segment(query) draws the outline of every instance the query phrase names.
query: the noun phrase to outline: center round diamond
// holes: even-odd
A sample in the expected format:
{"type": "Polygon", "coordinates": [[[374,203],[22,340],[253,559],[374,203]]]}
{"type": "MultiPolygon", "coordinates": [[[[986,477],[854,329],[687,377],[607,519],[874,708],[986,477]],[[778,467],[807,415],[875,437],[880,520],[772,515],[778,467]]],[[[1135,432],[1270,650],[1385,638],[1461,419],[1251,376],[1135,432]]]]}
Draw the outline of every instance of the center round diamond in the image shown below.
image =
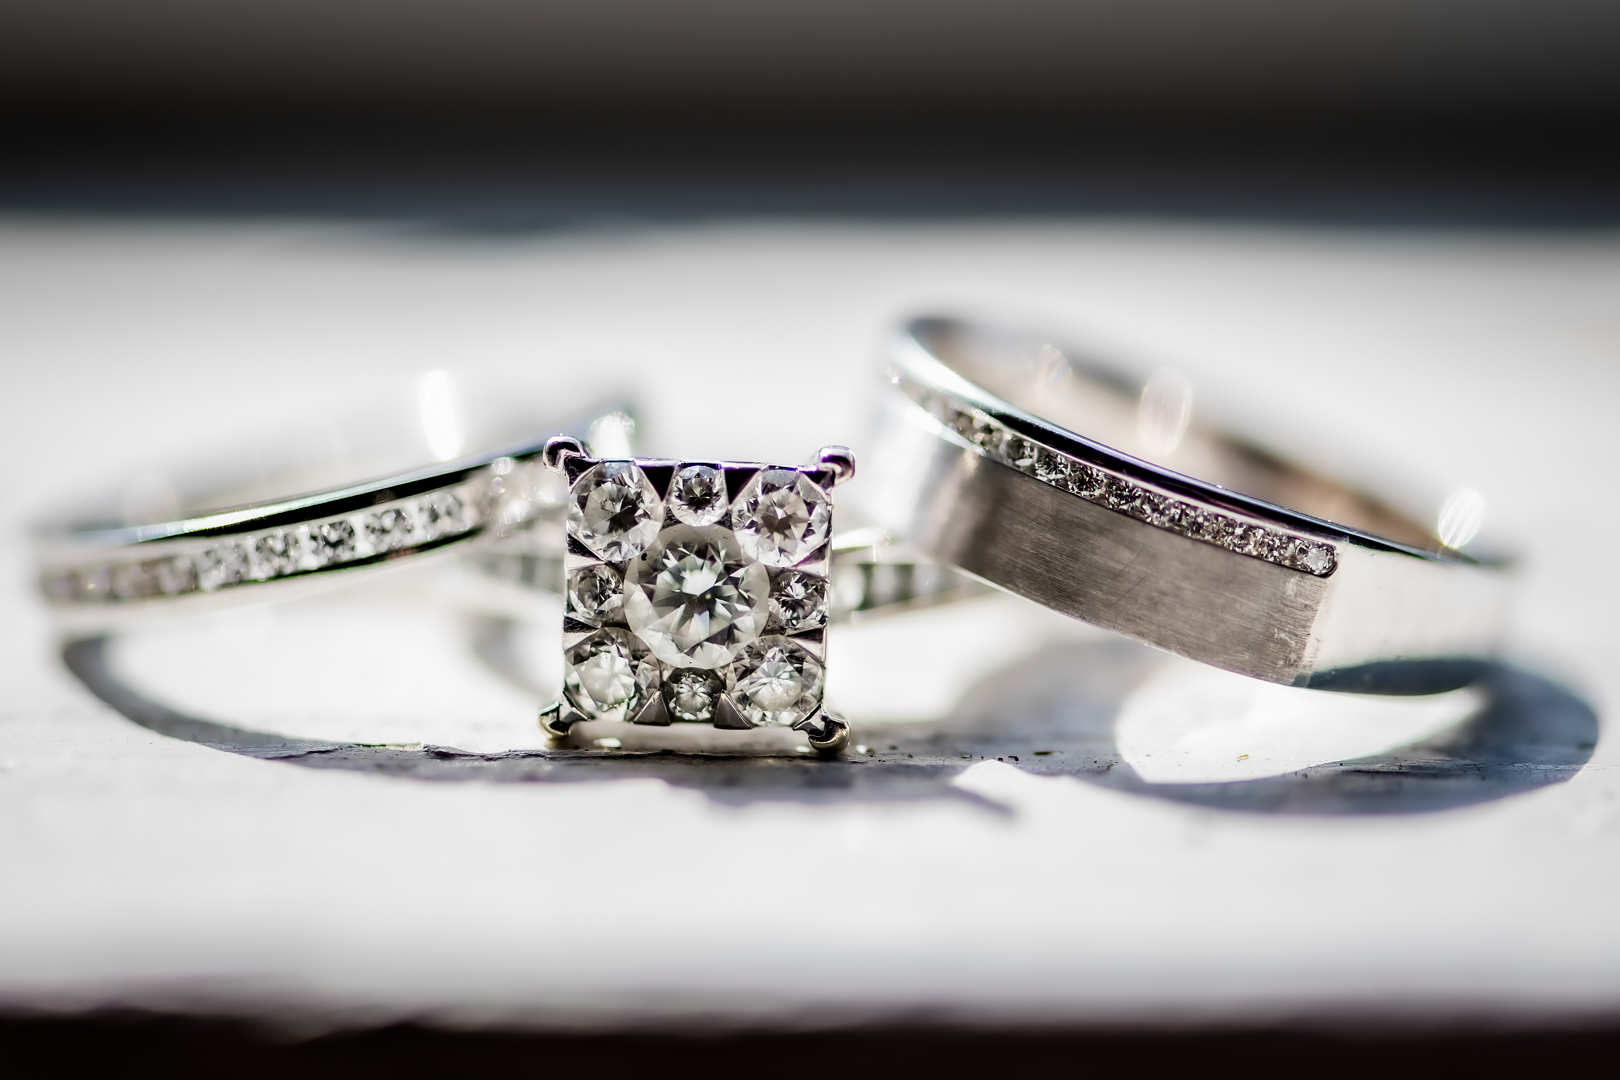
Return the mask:
{"type": "Polygon", "coordinates": [[[625,572],[624,612],[629,627],[663,663],[676,667],[718,668],[730,663],[740,648],[758,637],[766,626],[769,609],[770,581],[766,567],[745,558],[731,530],[678,525],[662,530],[647,551],[630,561],[625,572]]]}

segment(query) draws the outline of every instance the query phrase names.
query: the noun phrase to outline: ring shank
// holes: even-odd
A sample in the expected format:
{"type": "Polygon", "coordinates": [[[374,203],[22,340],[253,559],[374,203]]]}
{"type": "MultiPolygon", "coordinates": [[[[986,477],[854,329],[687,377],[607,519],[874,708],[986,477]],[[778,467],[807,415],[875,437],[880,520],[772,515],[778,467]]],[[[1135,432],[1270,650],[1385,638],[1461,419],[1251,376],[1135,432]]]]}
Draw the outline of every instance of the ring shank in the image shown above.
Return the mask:
{"type": "Polygon", "coordinates": [[[74,633],[116,626],[151,615],[283,596],[475,540],[522,527],[561,497],[540,457],[546,440],[558,430],[585,434],[595,422],[633,423],[614,406],[550,410],[550,420],[507,405],[454,418],[454,439],[426,440],[397,416],[365,412],[344,418],[344,439],[326,439],[317,453],[299,438],[284,439],[279,455],[244,446],[238,453],[169,475],[147,474],[101,508],[44,525],[34,532],[41,587],[63,627],[74,633]]]}

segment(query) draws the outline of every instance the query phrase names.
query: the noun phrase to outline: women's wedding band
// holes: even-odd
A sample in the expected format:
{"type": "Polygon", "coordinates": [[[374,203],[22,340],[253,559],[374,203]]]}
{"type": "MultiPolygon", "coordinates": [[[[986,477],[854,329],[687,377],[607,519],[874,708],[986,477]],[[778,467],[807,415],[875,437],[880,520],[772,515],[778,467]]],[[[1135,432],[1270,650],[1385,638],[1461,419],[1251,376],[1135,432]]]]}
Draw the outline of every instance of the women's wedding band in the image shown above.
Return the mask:
{"type": "MultiPolygon", "coordinates": [[[[499,448],[361,482],[221,509],[181,510],[174,518],[144,525],[93,519],[40,529],[35,538],[42,590],[66,630],[85,632],[111,627],[142,616],[220,602],[255,602],[292,589],[296,584],[348,580],[358,573],[455,546],[487,534],[503,535],[524,528],[539,515],[558,509],[562,495],[556,474],[540,460],[547,438],[574,425],[544,425],[545,434],[499,448]]],[[[630,423],[622,413],[597,416],[630,423]]]]}
{"type": "Polygon", "coordinates": [[[1183,384],[1142,386],[1086,364],[1041,338],[983,324],[933,317],[913,320],[892,338],[887,357],[893,386],[878,441],[868,450],[861,505],[870,517],[929,556],[1070,616],[1176,654],[1264,680],[1305,687],[1401,692],[1435,680],[1461,682],[1494,650],[1506,615],[1504,566],[1449,547],[1417,523],[1352,488],[1282,462],[1245,442],[1190,426],[1190,394],[1183,384]]]}

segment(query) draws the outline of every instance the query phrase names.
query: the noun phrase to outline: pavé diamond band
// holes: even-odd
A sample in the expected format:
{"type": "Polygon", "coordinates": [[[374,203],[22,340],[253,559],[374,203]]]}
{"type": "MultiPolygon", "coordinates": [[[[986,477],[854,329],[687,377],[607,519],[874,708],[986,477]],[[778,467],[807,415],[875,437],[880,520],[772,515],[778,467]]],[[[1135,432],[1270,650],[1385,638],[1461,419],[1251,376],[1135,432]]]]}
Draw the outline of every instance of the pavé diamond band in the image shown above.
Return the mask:
{"type": "MultiPolygon", "coordinates": [[[[557,509],[563,493],[557,475],[540,461],[545,440],[558,430],[585,430],[588,425],[525,422],[507,425],[547,434],[494,443],[496,448],[378,476],[373,479],[264,498],[242,497],[256,486],[237,478],[188,495],[163,486],[156,516],[113,511],[46,526],[35,532],[40,587],[66,632],[91,632],[154,615],[288,594],[299,586],[351,579],[359,571],[446,549],[481,536],[516,532],[557,509]]],[[[289,470],[289,480],[257,483],[258,490],[300,490],[299,471],[289,470]]],[[[590,413],[596,421],[631,422],[621,412],[590,413]]]]}
{"type": "Polygon", "coordinates": [[[823,708],[832,516],[831,489],[854,473],[854,455],[844,447],[825,447],[807,467],[651,459],[597,460],[577,439],[557,437],[545,454],[567,476],[563,699],[541,710],[541,726],[559,739],[581,720],[612,720],[647,725],[695,722],[736,730],[777,725],[804,732],[815,749],[833,753],[848,742],[849,726],[823,708]]]}
{"type": "Polygon", "coordinates": [[[1418,661],[1432,680],[1466,680],[1469,662],[1492,654],[1506,614],[1504,566],[1447,546],[1412,520],[1346,486],[1285,464],[1243,442],[1190,426],[1191,393],[1174,379],[1139,385],[1083,363],[1039,337],[961,320],[923,317],[894,336],[887,357],[894,386],[880,438],[871,449],[862,505],[870,516],[923,553],[1069,615],[1162,649],[1268,681],[1311,687],[1368,690],[1409,688],[1418,661]]]}

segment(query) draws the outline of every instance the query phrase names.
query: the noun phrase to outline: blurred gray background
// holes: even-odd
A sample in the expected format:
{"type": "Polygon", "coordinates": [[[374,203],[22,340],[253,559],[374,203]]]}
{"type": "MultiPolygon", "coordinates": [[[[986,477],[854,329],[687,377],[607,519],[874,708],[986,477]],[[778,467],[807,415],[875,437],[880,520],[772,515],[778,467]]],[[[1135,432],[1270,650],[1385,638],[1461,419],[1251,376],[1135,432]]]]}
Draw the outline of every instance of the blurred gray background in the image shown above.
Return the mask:
{"type": "Polygon", "coordinates": [[[1473,220],[1584,223],[1615,218],[1613,133],[1620,110],[1620,8],[1595,0],[1318,0],[1139,0],[877,0],[817,3],[615,0],[593,3],[440,0],[212,3],[201,0],[14,0],[0,7],[0,202],[23,208],[252,211],[423,216],[492,231],[631,217],[758,213],[920,215],[1108,210],[1392,220],[1473,220]]]}

